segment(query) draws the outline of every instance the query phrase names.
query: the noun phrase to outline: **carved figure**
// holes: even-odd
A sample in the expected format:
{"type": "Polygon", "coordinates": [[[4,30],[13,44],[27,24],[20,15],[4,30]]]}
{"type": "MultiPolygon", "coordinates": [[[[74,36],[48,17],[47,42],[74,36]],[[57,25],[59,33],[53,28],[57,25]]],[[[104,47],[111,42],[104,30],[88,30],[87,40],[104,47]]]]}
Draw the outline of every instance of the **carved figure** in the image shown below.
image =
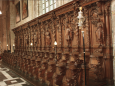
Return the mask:
{"type": "Polygon", "coordinates": [[[50,45],[51,41],[50,32],[47,30],[45,34],[46,38],[46,45],[50,45]]]}
{"type": "Polygon", "coordinates": [[[96,40],[100,45],[101,46],[103,41],[103,37],[104,33],[103,35],[103,29],[102,24],[99,24],[96,31],[95,32],[96,36],[96,40]]]}
{"type": "Polygon", "coordinates": [[[66,40],[69,41],[70,37],[69,33],[70,35],[70,29],[68,27],[66,30],[65,36],[66,34],[66,40]]]}
{"type": "Polygon", "coordinates": [[[39,43],[38,39],[38,35],[39,34],[35,33],[34,38],[34,42],[35,44],[39,43]]]}
{"type": "Polygon", "coordinates": [[[74,33],[77,37],[79,35],[78,32],[78,25],[76,25],[74,33]]]}
{"type": "Polygon", "coordinates": [[[27,37],[27,45],[29,45],[29,34],[27,37]]]}
{"type": "Polygon", "coordinates": [[[20,48],[22,45],[22,39],[20,37],[20,48]]]}
{"type": "Polygon", "coordinates": [[[66,32],[65,33],[66,41],[69,42],[70,42],[70,41],[72,38],[72,32],[70,28],[69,29],[70,26],[71,25],[67,26],[66,32]]]}

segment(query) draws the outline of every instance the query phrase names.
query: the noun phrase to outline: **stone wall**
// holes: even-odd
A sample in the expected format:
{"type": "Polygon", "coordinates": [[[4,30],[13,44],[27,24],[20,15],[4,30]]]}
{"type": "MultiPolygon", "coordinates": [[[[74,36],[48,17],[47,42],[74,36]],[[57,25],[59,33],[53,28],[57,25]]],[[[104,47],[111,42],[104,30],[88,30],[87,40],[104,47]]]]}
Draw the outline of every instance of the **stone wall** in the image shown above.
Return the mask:
{"type": "MultiPolygon", "coordinates": [[[[112,40],[113,44],[113,54],[115,57],[115,0],[113,0],[111,4],[111,13],[112,17],[111,15],[112,27],[112,38],[113,42],[112,40]]],[[[114,81],[115,79],[115,59],[113,59],[113,65],[114,77],[114,81]]]]}
{"type": "MultiPolygon", "coordinates": [[[[37,12],[37,10],[36,11],[34,11],[34,7],[35,5],[34,5],[34,0],[28,0],[28,17],[23,20],[22,20],[22,0],[15,0],[15,3],[14,4],[16,5],[20,1],[20,16],[21,16],[21,21],[17,23],[15,22],[15,27],[19,26],[35,18],[35,17],[34,17],[37,12]]],[[[16,14],[12,15],[13,16],[16,14]]],[[[12,8],[15,9],[15,8],[12,8]]],[[[36,1],[36,0],[35,1],[36,1]]],[[[15,20],[14,21],[15,21],[15,20]]]]}
{"type": "MultiPolygon", "coordinates": [[[[42,15],[42,7],[41,2],[42,4],[41,0],[28,0],[28,17],[23,20],[22,19],[22,0],[15,0],[14,6],[15,5],[20,1],[20,8],[21,14],[20,12],[21,16],[21,21],[19,23],[15,23],[15,26],[13,27],[17,27],[27,22],[28,22],[33,19],[41,15],[42,15]]],[[[56,0],[57,3],[56,4],[57,6],[56,7],[62,6],[63,5],[73,0],[56,0]]],[[[15,11],[10,15],[14,17],[15,15],[15,11]]],[[[11,8],[14,9],[15,9],[15,7],[11,8]]],[[[10,5],[12,5],[11,3],[10,5]]],[[[12,13],[12,10],[11,11],[12,13]]],[[[15,19],[14,20],[15,22],[15,19]]],[[[12,28],[11,27],[11,29],[12,29],[12,28]]]]}
{"type": "MultiPolygon", "coordinates": [[[[6,45],[9,44],[10,45],[10,33],[9,34],[10,26],[10,15],[9,15],[10,13],[9,9],[10,9],[8,1],[1,1],[2,3],[2,9],[1,7],[2,14],[0,16],[0,50],[1,54],[4,50],[7,50],[7,47],[6,45]]],[[[10,47],[9,45],[8,49],[10,50],[10,47]]]]}

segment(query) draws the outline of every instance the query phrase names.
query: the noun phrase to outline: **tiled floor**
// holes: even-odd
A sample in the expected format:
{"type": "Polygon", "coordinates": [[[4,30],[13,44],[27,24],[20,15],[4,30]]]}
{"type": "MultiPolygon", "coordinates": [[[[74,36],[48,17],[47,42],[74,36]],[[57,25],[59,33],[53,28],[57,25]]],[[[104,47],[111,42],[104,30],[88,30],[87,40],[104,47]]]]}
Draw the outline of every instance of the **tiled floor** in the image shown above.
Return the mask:
{"type": "Polygon", "coordinates": [[[33,86],[33,85],[29,83],[22,78],[11,71],[11,70],[0,64],[0,86],[33,86]]]}

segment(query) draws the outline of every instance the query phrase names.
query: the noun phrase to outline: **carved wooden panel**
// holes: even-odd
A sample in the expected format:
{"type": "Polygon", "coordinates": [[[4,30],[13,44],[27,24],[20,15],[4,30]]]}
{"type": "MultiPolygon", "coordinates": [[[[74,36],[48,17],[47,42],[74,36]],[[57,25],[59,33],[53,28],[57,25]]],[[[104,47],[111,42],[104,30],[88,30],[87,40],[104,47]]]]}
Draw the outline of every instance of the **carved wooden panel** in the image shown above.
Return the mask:
{"type": "MultiPolygon", "coordinates": [[[[13,30],[15,34],[15,49],[18,53],[19,51],[23,52],[23,50],[28,51],[34,52],[35,51],[37,52],[48,53],[48,55],[55,52],[55,54],[60,53],[62,54],[61,59],[62,60],[57,60],[57,63],[61,62],[63,59],[65,64],[67,64],[71,56],[71,55],[75,54],[76,59],[80,59],[84,60],[84,54],[85,53],[86,58],[87,70],[89,74],[87,77],[91,78],[95,78],[101,81],[103,81],[104,77],[113,77],[110,74],[112,69],[104,75],[102,74],[103,70],[104,72],[108,71],[107,69],[113,64],[111,64],[109,59],[112,58],[111,49],[110,20],[110,13],[109,15],[110,9],[109,11],[110,5],[110,1],[104,0],[74,0],[69,3],[65,4],[65,5],[58,8],[33,20],[23,25],[13,29],[13,30]],[[84,7],[83,8],[83,12],[84,20],[83,25],[85,45],[85,51],[84,53],[83,51],[83,37],[82,32],[81,34],[82,29],[79,29],[77,15],[78,17],[79,7],[80,6],[84,7]],[[56,41],[57,41],[57,45],[55,48],[54,43],[56,41]],[[100,73],[103,77],[103,78],[99,78],[100,73]],[[33,43],[32,47],[29,43],[33,43]],[[95,69],[92,68],[93,65],[95,69]],[[67,60],[65,62],[64,58],[65,59],[67,60]],[[105,65],[109,65],[110,66],[105,66],[105,65]],[[56,47],[56,52],[55,50],[56,47]],[[92,72],[91,74],[89,73],[92,72]]],[[[73,70],[68,69],[69,73],[67,72],[66,71],[66,75],[70,74],[73,70]]],[[[56,72],[54,73],[53,71],[55,77],[53,78],[56,78],[56,76],[60,76],[56,72]]],[[[65,84],[70,83],[65,80],[65,84]]],[[[71,60],[75,62],[75,59],[71,60]]],[[[76,61],[76,63],[74,64],[80,63],[76,61]]],[[[57,69],[61,67],[57,66],[57,69]]],[[[48,60],[47,59],[48,62],[45,63],[51,62],[48,60]]],[[[64,77],[64,75],[63,75],[60,77],[64,77]]],[[[64,64],[65,69],[67,65],[65,66],[64,64]]],[[[57,71],[55,68],[54,71],[57,71]]],[[[45,76],[43,76],[44,80],[45,76]]],[[[65,76],[66,78],[69,76],[65,76]]],[[[51,56],[54,58],[56,57],[51,56]]],[[[55,84],[57,83],[52,82],[55,84]]],[[[42,57],[44,57],[43,54],[42,57]]],[[[47,68],[45,71],[47,70],[48,72],[47,68]]],[[[83,68],[82,71],[84,71],[83,68]]]]}

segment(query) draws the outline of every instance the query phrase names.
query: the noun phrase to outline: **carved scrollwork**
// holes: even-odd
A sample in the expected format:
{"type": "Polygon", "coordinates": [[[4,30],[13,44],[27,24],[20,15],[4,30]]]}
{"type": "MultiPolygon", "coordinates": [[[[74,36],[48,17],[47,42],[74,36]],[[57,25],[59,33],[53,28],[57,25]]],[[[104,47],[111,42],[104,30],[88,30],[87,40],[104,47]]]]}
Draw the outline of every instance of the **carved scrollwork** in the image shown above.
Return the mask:
{"type": "Polygon", "coordinates": [[[34,37],[35,41],[34,42],[36,47],[38,47],[38,45],[40,42],[39,38],[40,40],[40,35],[39,37],[40,33],[39,28],[39,24],[37,24],[35,30],[35,36],[34,37]]]}
{"type": "Polygon", "coordinates": [[[95,80],[98,81],[104,81],[105,75],[105,63],[103,57],[98,56],[96,57],[92,58],[96,60],[95,61],[98,63],[94,64],[90,64],[91,66],[91,70],[94,69],[94,74],[96,75],[95,80]]]}
{"type": "MultiPolygon", "coordinates": [[[[90,33],[89,28],[89,9],[88,11],[89,7],[89,6],[85,7],[84,6],[84,11],[85,15],[84,13],[85,20],[85,23],[84,24],[86,32],[86,37],[85,44],[88,48],[90,46],[89,43],[90,39],[89,41],[90,36],[89,38],[89,31],[90,33]]],[[[86,51],[89,51],[89,49],[86,49],[86,51]]]]}
{"type": "Polygon", "coordinates": [[[57,23],[56,21],[58,30],[58,32],[61,28],[61,20],[59,16],[57,18],[57,23]]]}
{"type": "Polygon", "coordinates": [[[44,35],[45,30],[44,32],[44,26],[43,22],[41,22],[41,26],[40,29],[41,27],[41,31],[44,35]]]}
{"type": "Polygon", "coordinates": [[[55,19],[53,18],[51,18],[51,23],[52,29],[53,39],[55,39],[51,41],[54,41],[56,40],[56,34],[55,23],[55,19]]]}
{"type": "Polygon", "coordinates": [[[34,44],[36,47],[38,43],[39,45],[39,41],[38,38],[39,40],[38,36],[38,32],[37,31],[33,32],[35,33],[34,36],[34,44]]]}
{"type": "Polygon", "coordinates": [[[93,23],[96,27],[99,20],[98,14],[98,10],[96,9],[95,9],[91,11],[91,19],[92,25],[93,23]]]}
{"type": "Polygon", "coordinates": [[[101,15],[102,13],[102,3],[100,2],[95,3],[97,4],[98,10],[98,15],[101,15]]]}
{"type": "Polygon", "coordinates": [[[69,13],[66,13],[65,16],[65,29],[67,27],[69,23],[69,18],[70,20],[69,15],[69,13]]]}
{"type": "Polygon", "coordinates": [[[58,44],[60,48],[59,47],[58,51],[61,51],[62,43],[62,25],[61,27],[62,23],[61,25],[61,20],[60,16],[57,16],[56,23],[56,27],[58,31],[59,34],[58,35],[59,39],[58,37],[59,43],[60,44],[58,44]]]}
{"type": "MultiPolygon", "coordinates": [[[[40,51],[41,43],[41,30],[40,26],[36,27],[38,28],[38,42],[39,46],[38,47],[40,48],[38,48],[40,51]]],[[[40,24],[39,23],[39,25],[40,25],[40,24]]]]}
{"type": "Polygon", "coordinates": [[[55,12],[52,12],[51,14],[51,18],[56,18],[55,12]]]}
{"type": "Polygon", "coordinates": [[[111,13],[110,10],[110,6],[111,2],[107,2],[105,6],[105,10],[107,16],[108,15],[111,13]]]}
{"type": "Polygon", "coordinates": [[[76,42],[77,40],[76,44],[77,46],[79,42],[78,38],[79,40],[78,35],[79,37],[79,29],[78,25],[76,25],[74,33],[76,38],[76,42]]]}
{"type": "Polygon", "coordinates": [[[74,1],[73,3],[73,7],[74,11],[75,12],[79,6],[78,1],[74,1]]]}
{"type": "Polygon", "coordinates": [[[45,27],[45,23],[43,22],[41,22],[41,31],[43,35],[42,34],[43,39],[42,37],[43,42],[42,40],[42,45],[43,47],[44,46],[43,48],[42,46],[42,51],[43,50],[45,50],[45,27]]]}
{"type": "Polygon", "coordinates": [[[29,35],[27,35],[27,40],[26,38],[27,44],[28,46],[29,44],[29,35]]]}

